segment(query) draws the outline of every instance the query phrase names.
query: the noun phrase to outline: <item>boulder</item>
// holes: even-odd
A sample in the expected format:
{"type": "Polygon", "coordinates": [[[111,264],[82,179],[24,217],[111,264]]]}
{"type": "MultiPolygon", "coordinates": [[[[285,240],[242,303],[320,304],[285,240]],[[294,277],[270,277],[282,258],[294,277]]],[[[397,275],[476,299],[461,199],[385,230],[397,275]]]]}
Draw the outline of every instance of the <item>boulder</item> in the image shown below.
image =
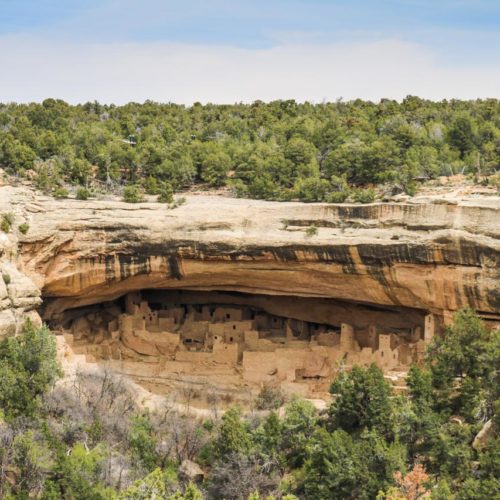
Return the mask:
{"type": "Polygon", "coordinates": [[[142,339],[141,337],[135,335],[133,332],[131,333],[123,331],[121,337],[123,344],[128,348],[136,352],[136,353],[148,356],[158,356],[159,352],[155,345],[142,339]]]}
{"type": "MultiPolygon", "coordinates": [[[[2,280],[6,285],[8,296],[13,307],[18,308],[22,308],[27,311],[28,310],[34,309],[41,304],[40,290],[29,277],[19,271],[14,265],[9,262],[3,262],[0,266],[0,271],[3,277],[8,276],[8,283],[5,283],[5,278],[2,280]]],[[[0,300],[2,293],[0,289],[0,300]]]]}
{"type": "Polygon", "coordinates": [[[0,311],[0,339],[6,336],[14,335],[16,332],[16,318],[12,310],[8,309],[0,311]]]}
{"type": "Polygon", "coordinates": [[[34,284],[30,278],[18,270],[12,262],[4,261],[0,261],[0,338],[18,333],[28,318],[37,326],[41,326],[41,318],[35,309],[41,304],[40,289],[34,284]]]}
{"type": "Polygon", "coordinates": [[[4,281],[6,279],[10,279],[0,274],[0,311],[10,307],[11,306],[11,302],[8,294],[7,287],[4,281]]]}
{"type": "Polygon", "coordinates": [[[485,447],[490,439],[494,435],[495,429],[492,420],[488,420],[476,436],[474,440],[472,445],[474,449],[479,451],[485,447]]]}
{"type": "Polygon", "coordinates": [[[200,466],[196,463],[190,460],[186,459],[187,460],[183,460],[179,468],[179,474],[185,478],[191,481],[200,482],[204,479],[204,473],[200,466]]]}

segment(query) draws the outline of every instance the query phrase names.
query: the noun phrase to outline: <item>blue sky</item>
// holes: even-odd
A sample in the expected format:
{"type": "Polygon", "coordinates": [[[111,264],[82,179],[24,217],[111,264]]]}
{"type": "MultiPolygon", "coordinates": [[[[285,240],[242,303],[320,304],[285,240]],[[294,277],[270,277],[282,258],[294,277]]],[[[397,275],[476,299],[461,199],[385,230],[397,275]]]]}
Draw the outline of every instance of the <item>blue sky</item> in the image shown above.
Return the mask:
{"type": "MultiPolygon", "coordinates": [[[[272,45],[286,36],[307,36],[330,40],[377,39],[390,36],[412,41],[438,43],[437,49],[443,41],[442,34],[461,46],[480,46],[486,35],[498,39],[500,28],[500,3],[496,0],[350,0],[231,0],[185,0],[181,1],[161,0],[1,0],[0,34],[37,34],[53,38],[94,41],[169,41],[195,43],[213,43],[246,47],[259,47],[272,45]]],[[[488,52],[498,49],[485,44],[481,47],[488,52]]]]}
{"type": "Polygon", "coordinates": [[[0,63],[10,70],[6,80],[0,79],[0,100],[37,100],[52,91],[75,102],[88,99],[113,100],[113,89],[118,102],[148,98],[148,88],[153,99],[167,100],[231,102],[235,100],[270,99],[278,96],[312,100],[361,97],[376,99],[384,96],[398,98],[414,92],[431,97],[483,97],[500,92],[498,69],[500,65],[500,0],[353,0],[349,1],[327,0],[183,0],[0,0],[0,63]],[[144,78],[134,75],[134,84],[117,85],[130,69],[132,59],[144,78]],[[354,79],[373,77],[377,72],[372,91],[354,79]],[[374,59],[380,59],[380,72],[386,73],[387,81],[380,76],[374,59]],[[171,65],[172,70],[157,71],[161,64],[171,65]],[[224,77],[224,71],[233,84],[230,92],[224,77]],[[101,87],[88,77],[100,75],[101,87]],[[474,88],[480,77],[490,80],[474,88]],[[258,72],[253,87],[247,80],[258,72]],[[470,80],[469,72],[475,72],[477,80],[470,80]],[[196,71],[196,65],[204,67],[202,73],[196,71]],[[190,81],[182,81],[183,70],[190,81]],[[30,73],[36,82],[27,83],[30,73]],[[193,77],[200,82],[193,86],[193,77]],[[458,86],[457,78],[465,81],[458,86]],[[345,74],[352,74],[352,82],[345,74]]]}

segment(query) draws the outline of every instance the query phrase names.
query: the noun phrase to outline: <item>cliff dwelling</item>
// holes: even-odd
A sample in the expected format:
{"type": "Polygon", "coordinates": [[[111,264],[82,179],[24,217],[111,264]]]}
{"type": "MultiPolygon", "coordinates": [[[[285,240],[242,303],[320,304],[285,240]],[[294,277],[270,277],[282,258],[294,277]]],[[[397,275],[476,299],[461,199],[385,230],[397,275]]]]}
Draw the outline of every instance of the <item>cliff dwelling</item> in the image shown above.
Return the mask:
{"type": "Polygon", "coordinates": [[[323,299],[248,294],[235,292],[217,292],[181,290],[146,290],[129,292],[113,301],[66,310],[51,319],[50,324],[53,329],[65,335],[75,352],[85,355],[87,360],[104,363],[115,371],[131,377],[154,393],[167,393],[174,389],[189,388],[196,390],[201,399],[217,393],[242,401],[249,400],[267,383],[287,394],[298,394],[305,398],[322,399],[328,398],[328,389],[337,372],[354,364],[366,365],[376,362],[397,386],[412,363],[418,361],[435,330],[435,317],[417,309],[378,306],[323,299]]]}
{"type": "Polygon", "coordinates": [[[441,333],[459,308],[471,307],[494,327],[500,320],[498,208],[487,200],[469,199],[454,203],[434,199],[403,203],[381,203],[364,206],[265,202],[253,200],[188,196],[187,203],[171,211],[153,204],[126,204],[122,202],[47,200],[20,188],[3,190],[0,205],[5,212],[17,206],[19,221],[29,221],[30,230],[5,246],[4,255],[17,257],[1,263],[1,271],[12,280],[0,297],[9,306],[0,313],[0,336],[18,332],[26,315],[43,320],[68,343],[81,361],[98,363],[135,380],[154,395],[192,390],[199,394],[200,406],[212,395],[243,402],[252,401],[266,384],[311,399],[328,399],[328,388],[338,372],[355,364],[377,363],[398,390],[404,390],[404,375],[413,361],[419,361],[432,335],[441,333]],[[305,230],[314,224],[318,234],[309,237],[305,230]]]}

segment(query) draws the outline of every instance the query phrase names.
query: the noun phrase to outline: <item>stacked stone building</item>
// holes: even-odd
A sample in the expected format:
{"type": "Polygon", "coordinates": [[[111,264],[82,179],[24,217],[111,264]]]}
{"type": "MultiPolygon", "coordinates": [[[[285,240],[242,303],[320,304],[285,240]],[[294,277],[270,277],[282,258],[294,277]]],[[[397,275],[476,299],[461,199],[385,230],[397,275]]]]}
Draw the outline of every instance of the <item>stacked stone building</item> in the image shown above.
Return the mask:
{"type": "Polygon", "coordinates": [[[140,378],[151,377],[158,381],[172,379],[172,374],[179,374],[179,380],[194,380],[196,384],[215,380],[219,386],[225,381],[231,386],[244,385],[255,391],[264,384],[272,384],[280,387],[284,392],[312,398],[325,396],[337,371],[356,364],[367,365],[374,362],[387,373],[405,372],[412,363],[420,360],[426,344],[434,334],[434,322],[431,314],[426,317],[424,325],[397,332],[382,331],[374,324],[363,330],[356,330],[349,324],[343,323],[338,327],[276,316],[249,307],[207,304],[177,304],[166,301],[149,302],[142,297],[139,291],[125,296],[120,304],[73,319],[70,327],[75,347],[92,358],[109,360],[118,370],[140,378]]]}

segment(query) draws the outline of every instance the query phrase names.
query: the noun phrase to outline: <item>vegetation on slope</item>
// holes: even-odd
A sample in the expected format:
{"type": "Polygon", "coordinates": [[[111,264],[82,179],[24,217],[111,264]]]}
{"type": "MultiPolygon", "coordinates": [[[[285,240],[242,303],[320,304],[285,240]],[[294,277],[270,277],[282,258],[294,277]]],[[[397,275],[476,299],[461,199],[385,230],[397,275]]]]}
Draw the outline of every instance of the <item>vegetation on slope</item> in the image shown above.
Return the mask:
{"type": "MultiPolygon", "coordinates": [[[[480,180],[500,169],[500,101],[495,99],[471,101],[452,101],[432,102],[410,96],[401,102],[383,100],[377,104],[360,100],[320,104],[299,104],[292,100],[229,105],[196,104],[191,107],[149,102],[119,106],[90,103],[72,106],[60,100],[48,99],[39,104],[0,104],[0,165],[10,173],[37,179],[38,186],[48,192],[63,193],[60,188],[67,183],[103,191],[112,190],[127,184],[136,185],[133,201],[141,198],[141,191],[160,195],[197,185],[212,187],[230,186],[239,196],[264,199],[343,202],[347,199],[364,202],[373,200],[373,192],[366,188],[383,183],[412,194],[417,180],[465,172],[480,180]]],[[[500,183],[498,175],[491,180],[500,183]]]]}
{"type": "MultiPolygon", "coordinates": [[[[167,498],[181,500],[224,499],[294,498],[315,499],[495,499],[500,487],[500,442],[498,435],[500,403],[498,365],[500,350],[500,332],[490,332],[470,310],[457,312],[454,323],[431,347],[423,367],[413,367],[408,376],[409,396],[395,396],[377,366],[357,367],[340,375],[331,386],[335,399],[327,411],[319,415],[309,402],[292,398],[281,418],[274,412],[245,416],[234,406],[221,417],[202,421],[180,415],[168,407],[157,413],[147,413],[137,407],[120,380],[106,372],[78,373],[73,387],[53,384],[60,372],[56,359],[54,338],[46,328],[37,329],[28,323],[20,336],[4,340],[0,345],[0,498],[139,499],[167,498]],[[197,461],[207,471],[203,483],[195,485],[178,472],[179,464],[186,459],[197,461]],[[488,421],[491,430],[480,439],[475,437],[488,421]]],[[[261,406],[282,404],[278,395],[269,390],[258,399],[261,406]]]]}

